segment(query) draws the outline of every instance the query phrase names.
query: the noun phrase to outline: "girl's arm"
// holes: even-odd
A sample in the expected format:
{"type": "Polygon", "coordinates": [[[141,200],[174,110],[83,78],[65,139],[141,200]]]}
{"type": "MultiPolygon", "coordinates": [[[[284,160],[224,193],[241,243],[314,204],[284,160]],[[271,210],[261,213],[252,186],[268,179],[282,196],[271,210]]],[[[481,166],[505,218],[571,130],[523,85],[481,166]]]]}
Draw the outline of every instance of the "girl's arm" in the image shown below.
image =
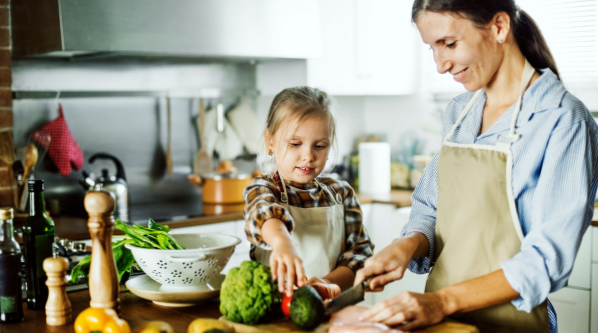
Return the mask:
{"type": "Polygon", "coordinates": [[[293,243],[292,238],[285,224],[279,219],[273,218],[267,220],[262,227],[262,233],[264,241],[273,248],[270,257],[270,264],[272,279],[278,281],[279,292],[284,292],[285,288],[284,284],[286,279],[286,292],[289,296],[293,294],[293,288],[295,284],[300,287],[305,283],[305,274],[301,259],[293,243]]]}
{"type": "Polygon", "coordinates": [[[253,245],[272,251],[270,258],[270,263],[272,278],[278,280],[280,293],[285,290],[285,280],[287,293],[293,294],[293,284],[302,285],[304,281],[304,275],[301,261],[291,240],[290,233],[294,226],[294,222],[288,211],[278,204],[277,198],[281,193],[273,180],[265,176],[260,176],[250,181],[244,191],[243,197],[246,205],[244,211],[244,215],[246,223],[245,230],[248,239],[253,245]]]}

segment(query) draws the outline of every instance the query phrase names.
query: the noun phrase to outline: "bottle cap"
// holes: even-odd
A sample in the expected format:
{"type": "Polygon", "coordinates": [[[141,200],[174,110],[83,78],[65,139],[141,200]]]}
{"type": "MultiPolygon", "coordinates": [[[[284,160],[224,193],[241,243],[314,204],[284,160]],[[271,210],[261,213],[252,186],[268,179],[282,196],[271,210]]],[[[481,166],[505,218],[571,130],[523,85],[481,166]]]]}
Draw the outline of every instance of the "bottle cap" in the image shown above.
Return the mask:
{"type": "Polygon", "coordinates": [[[13,208],[0,208],[0,220],[12,220],[14,217],[13,208]]]}
{"type": "Polygon", "coordinates": [[[37,180],[33,179],[35,180],[29,180],[28,183],[28,188],[29,192],[43,192],[44,188],[44,184],[43,180],[37,180]]]}

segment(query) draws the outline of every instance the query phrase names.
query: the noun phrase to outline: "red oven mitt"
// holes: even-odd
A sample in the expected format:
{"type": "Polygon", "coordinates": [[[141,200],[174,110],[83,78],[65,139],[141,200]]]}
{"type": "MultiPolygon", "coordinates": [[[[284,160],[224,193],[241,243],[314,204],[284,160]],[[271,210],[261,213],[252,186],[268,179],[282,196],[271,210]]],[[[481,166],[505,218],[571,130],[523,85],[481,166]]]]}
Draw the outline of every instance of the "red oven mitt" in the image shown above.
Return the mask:
{"type": "MultiPolygon", "coordinates": [[[[59,103],[59,116],[42,127],[41,131],[48,133],[51,138],[48,149],[48,154],[57,167],[60,173],[64,176],[68,176],[71,171],[71,162],[75,169],[77,170],[81,169],[84,163],[84,156],[81,149],[74,139],[68,127],[63,114],[62,106],[59,103]]],[[[40,136],[33,134],[33,139],[40,144],[42,144],[40,136]]]]}

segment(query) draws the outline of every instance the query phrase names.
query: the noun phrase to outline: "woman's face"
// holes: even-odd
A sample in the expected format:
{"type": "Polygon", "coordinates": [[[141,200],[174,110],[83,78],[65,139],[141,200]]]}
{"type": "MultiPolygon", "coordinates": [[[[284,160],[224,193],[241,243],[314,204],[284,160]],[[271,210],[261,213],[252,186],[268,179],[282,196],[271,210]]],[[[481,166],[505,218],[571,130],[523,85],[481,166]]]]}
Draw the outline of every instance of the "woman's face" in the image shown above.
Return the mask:
{"type": "Polygon", "coordinates": [[[449,13],[439,13],[426,11],[419,15],[416,24],[424,43],[430,45],[437,67],[438,72],[442,74],[449,72],[453,77],[455,81],[462,83],[468,91],[476,91],[487,86],[493,78],[499,67],[502,60],[502,53],[498,49],[495,34],[496,30],[492,28],[484,29],[477,28],[471,20],[449,13]]]}

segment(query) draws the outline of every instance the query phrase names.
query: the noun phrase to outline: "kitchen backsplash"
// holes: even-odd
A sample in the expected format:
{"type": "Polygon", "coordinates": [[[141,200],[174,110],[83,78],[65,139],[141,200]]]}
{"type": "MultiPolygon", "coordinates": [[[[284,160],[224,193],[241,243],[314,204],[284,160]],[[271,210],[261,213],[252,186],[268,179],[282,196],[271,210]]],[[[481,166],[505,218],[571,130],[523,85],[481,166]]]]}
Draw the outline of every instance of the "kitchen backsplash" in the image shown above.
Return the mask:
{"type": "MultiPolygon", "coordinates": [[[[95,152],[106,152],[114,154],[120,158],[124,165],[129,185],[131,206],[150,206],[158,202],[197,202],[201,208],[201,191],[187,181],[186,176],[190,173],[198,142],[194,118],[198,113],[198,100],[193,98],[171,98],[172,155],[174,174],[171,180],[166,174],[167,111],[165,98],[137,97],[104,97],[100,98],[69,98],[59,99],[70,131],[84,153],[86,160],[82,169],[99,175],[102,168],[108,168],[111,174],[116,173],[112,162],[99,160],[90,165],[87,160],[95,152]]],[[[227,91],[241,91],[255,88],[254,66],[246,64],[177,64],[85,63],[22,61],[14,61],[13,66],[13,91],[28,90],[57,91],[63,90],[124,91],[193,91],[202,88],[212,88],[227,91]]],[[[85,192],[78,182],[82,172],[73,170],[68,177],[60,176],[46,154],[34,177],[45,179],[46,183],[46,198],[55,205],[58,201],[61,212],[84,214],[82,203],[85,192]]],[[[58,115],[55,99],[15,99],[14,104],[14,129],[15,147],[25,147],[32,133],[58,115]]],[[[219,100],[228,108],[239,101],[239,95],[229,94],[219,100]]],[[[208,105],[218,101],[207,99],[208,105]]],[[[182,210],[177,215],[186,215],[182,210]]]]}

